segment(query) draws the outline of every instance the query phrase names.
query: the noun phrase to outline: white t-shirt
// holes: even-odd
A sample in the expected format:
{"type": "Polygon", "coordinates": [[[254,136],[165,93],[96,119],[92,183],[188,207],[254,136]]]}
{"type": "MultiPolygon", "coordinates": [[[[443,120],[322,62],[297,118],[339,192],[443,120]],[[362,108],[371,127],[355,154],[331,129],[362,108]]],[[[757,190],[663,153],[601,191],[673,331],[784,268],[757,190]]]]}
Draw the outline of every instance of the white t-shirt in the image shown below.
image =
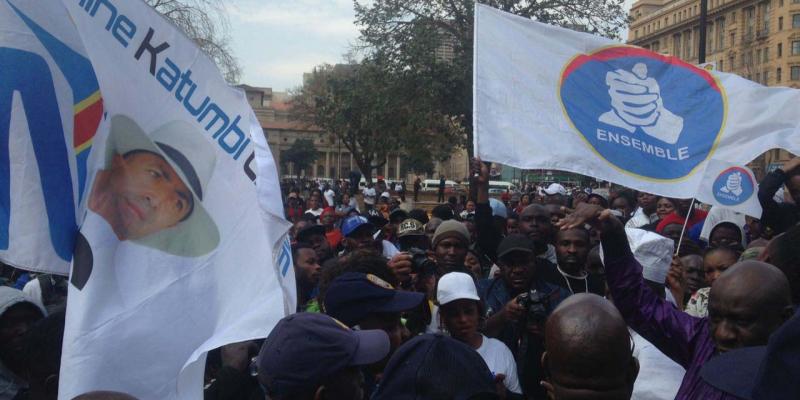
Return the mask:
{"type": "Polygon", "coordinates": [[[324,196],[328,206],[334,206],[334,198],[335,194],[333,190],[329,189],[323,193],[324,196]]]}
{"type": "Polygon", "coordinates": [[[506,345],[497,339],[489,338],[482,335],[482,342],[480,347],[476,350],[483,359],[492,373],[496,375],[501,374],[505,375],[504,384],[507,390],[514,393],[521,394],[522,392],[519,382],[516,365],[513,355],[506,345]]]}
{"type": "Polygon", "coordinates": [[[634,356],[638,359],[640,370],[634,385],[632,399],[643,400],[669,400],[674,399],[682,382],[685,372],[684,368],[669,358],[653,345],[634,331],[629,329],[634,342],[634,356]]]}
{"type": "Polygon", "coordinates": [[[311,214],[317,217],[319,217],[322,213],[324,211],[322,208],[319,208],[315,209],[310,209],[305,211],[305,214],[311,214]]]}
{"type": "Polygon", "coordinates": [[[364,197],[364,202],[365,204],[374,205],[375,203],[376,192],[374,188],[365,188],[361,190],[364,197]]]}

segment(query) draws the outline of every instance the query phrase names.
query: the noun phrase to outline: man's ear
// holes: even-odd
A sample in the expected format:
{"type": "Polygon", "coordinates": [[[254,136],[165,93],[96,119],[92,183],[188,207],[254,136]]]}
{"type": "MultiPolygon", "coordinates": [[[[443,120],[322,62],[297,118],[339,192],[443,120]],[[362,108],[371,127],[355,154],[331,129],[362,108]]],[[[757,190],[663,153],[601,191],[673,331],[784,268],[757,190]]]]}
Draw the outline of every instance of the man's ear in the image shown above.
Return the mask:
{"type": "Polygon", "coordinates": [[[787,305],[782,311],[781,315],[782,321],[783,322],[785,323],[787,321],[791,318],[792,318],[795,313],[795,308],[791,305],[787,305]]]}

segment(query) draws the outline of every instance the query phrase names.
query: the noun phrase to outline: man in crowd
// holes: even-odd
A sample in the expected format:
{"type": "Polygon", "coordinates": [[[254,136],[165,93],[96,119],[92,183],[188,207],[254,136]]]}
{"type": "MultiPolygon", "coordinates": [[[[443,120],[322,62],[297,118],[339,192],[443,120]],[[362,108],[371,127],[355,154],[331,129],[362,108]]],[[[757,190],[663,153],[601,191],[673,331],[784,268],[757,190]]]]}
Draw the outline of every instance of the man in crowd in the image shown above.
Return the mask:
{"type": "Polygon", "coordinates": [[[565,290],[542,280],[538,275],[537,259],[533,253],[533,244],[527,236],[517,234],[508,236],[502,240],[497,250],[497,262],[500,268],[499,277],[480,281],[478,285],[479,294],[486,306],[487,317],[484,332],[487,336],[497,338],[506,344],[518,360],[518,372],[526,395],[542,398],[543,392],[537,383],[543,378],[538,363],[544,350],[543,343],[544,322],[551,311],[565,298],[571,294],[565,290]]]}
{"type": "Polygon", "coordinates": [[[467,272],[464,262],[469,246],[469,233],[466,227],[460,222],[453,220],[449,220],[441,223],[434,233],[432,241],[433,257],[437,265],[437,274],[440,276],[446,273],[456,271],[463,272],[467,272]]]}
{"type": "Polygon", "coordinates": [[[316,297],[318,290],[318,286],[321,269],[315,249],[309,244],[302,242],[298,242],[292,246],[292,257],[295,274],[295,278],[297,290],[297,312],[305,311],[308,302],[316,297]]]}
{"type": "Polygon", "coordinates": [[[616,306],[630,326],[687,370],[677,396],[682,399],[722,399],[733,398],[702,381],[699,375],[700,369],[706,362],[719,354],[736,348],[766,344],[770,334],[793,314],[789,284],[782,272],[773,266],[755,261],[744,261],[733,266],[716,280],[711,290],[707,318],[692,317],[657,296],[644,282],[640,265],[632,255],[622,223],[607,210],[591,205],[583,205],[559,224],[563,230],[590,223],[601,233],[607,282],[616,306]]]}
{"type": "Polygon", "coordinates": [[[577,294],[567,299],[558,306],[548,319],[545,336],[547,350],[542,357],[542,366],[547,372],[548,377],[543,384],[551,398],[560,400],[601,398],[606,399],[630,399],[639,369],[638,361],[632,354],[633,350],[625,322],[617,309],[608,301],[599,296],[591,294],[577,294]]]}
{"type": "Polygon", "coordinates": [[[45,317],[45,310],[26,297],[20,290],[5,286],[0,286],[0,399],[5,400],[15,399],[18,393],[25,390],[28,384],[23,378],[25,370],[25,365],[30,355],[25,353],[24,343],[25,335],[34,324],[45,317]]]}
{"type": "Polygon", "coordinates": [[[785,231],[790,227],[796,225],[800,219],[800,157],[795,157],[782,167],[775,170],[766,175],[759,185],[758,198],[763,211],[761,221],[763,225],[772,229],[775,234],[781,233],[785,231]],[[775,196],[778,190],[785,185],[795,204],[776,201],[775,196]]]}
{"type": "Polygon", "coordinates": [[[362,190],[363,200],[366,210],[370,210],[374,208],[376,203],[377,195],[376,189],[375,189],[373,184],[371,182],[362,190]]]}
{"type": "Polygon", "coordinates": [[[444,176],[440,175],[439,183],[438,186],[438,190],[437,203],[441,203],[444,202],[445,196],[446,181],[444,176]]]}
{"type": "Polygon", "coordinates": [[[316,253],[317,262],[321,265],[321,264],[334,257],[334,252],[329,243],[326,236],[326,229],[324,226],[315,224],[308,224],[296,232],[295,238],[297,242],[305,243],[311,246],[316,253]]]}
{"type": "Polygon", "coordinates": [[[644,192],[639,192],[637,195],[637,203],[638,207],[631,217],[627,222],[625,226],[628,228],[640,228],[646,225],[656,222],[659,218],[656,212],[658,196],[644,192]]]}
{"type": "Polygon", "coordinates": [[[601,296],[605,295],[605,284],[602,277],[588,272],[586,268],[590,245],[589,231],[582,227],[578,227],[573,229],[557,231],[555,245],[557,256],[557,265],[553,269],[548,265],[540,270],[540,276],[546,281],[566,289],[572,294],[577,293],[593,293],[601,296]]]}
{"type": "Polygon", "coordinates": [[[383,330],[352,330],[329,316],[315,313],[297,313],[284,318],[278,322],[265,341],[256,360],[259,382],[270,400],[363,399],[363,375],[359,367],[377,362],[385,357],[389,352],[389,339],[383,330]]]}

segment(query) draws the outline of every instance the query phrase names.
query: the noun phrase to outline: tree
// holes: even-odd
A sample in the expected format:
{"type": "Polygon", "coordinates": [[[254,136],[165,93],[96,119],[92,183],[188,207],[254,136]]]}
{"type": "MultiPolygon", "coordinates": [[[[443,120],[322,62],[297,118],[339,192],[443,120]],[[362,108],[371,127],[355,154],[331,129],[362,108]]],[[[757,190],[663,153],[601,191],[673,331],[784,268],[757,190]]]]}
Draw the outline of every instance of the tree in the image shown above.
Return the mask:
{"type": "Polygon", "coordinates": [[[309,139],[296,139],[289,148],[282,153],[281,162],[285,167],[287,163],[292,163],[294,167],[295,175],[300,176],[300,171],[308,171],[308,168],[315,163],[319,156],[319,152],[315,148],[313,140],[309,139]]]}
{"type": "Polygon", "coordinates": [[[232,84],[238,83],[241,73],[241,69],[230,48],[228,32],[229,24],[223,3],[219,0],[145,0],[145,2],[177,26],[200,47],[203,52],[215,62],[226,81],[232,84]]]}
{"type": "Polygon", "coordinates": [[[465,138],[460,119],[439,112],[429,101],[431,97],[426,94],[427,85],[416,80],[417,75],[406,71],[399,71],[389,68],[378,58],[369,57],[358,64],[323,65],[315,68],[301,89],[294,95],[293,106],[295,117],[321,128],[336,136],[351,153],[356,164],[367,180],[371,181],[372,172],[383,166],[390,154],[413,154],[418,157],[433,159],[446,157],[452,147],[462,145],[465,138]]]}
{"type": "MultiPolygon", "coordinates": [[[[431,98],[427,100],[439,113],[458,117],[462,123],[470,144],[472,140],[472,53],[474,0],[372,0],[366,3],[355,0],[356,24],[361,27],[360,50],[368,54],[378,54],[395,70],[417,74],[416,82],[428,85],[422,91],[431,98]]],[[[589,32],[617,39],[621,28],[628,23],[623,7],[623,0],[486,0],[481,2],[499,9],[542,22],[565,26],[581,26],[589,32]]]]}

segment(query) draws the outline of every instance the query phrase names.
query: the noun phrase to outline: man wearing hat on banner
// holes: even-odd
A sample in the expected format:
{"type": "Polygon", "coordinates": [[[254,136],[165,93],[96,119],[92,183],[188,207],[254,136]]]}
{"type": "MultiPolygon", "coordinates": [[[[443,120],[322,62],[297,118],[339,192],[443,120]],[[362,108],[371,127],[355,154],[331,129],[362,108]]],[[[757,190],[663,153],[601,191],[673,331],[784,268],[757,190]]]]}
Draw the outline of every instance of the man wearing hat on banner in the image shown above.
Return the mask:
{"type": "Polygon", "coordinates": [[[90,210],[102,216],[110,224],[119,241],[129,240],[173,254],[194,257],[207,254],[219,243],[219,233],[215,224],[202,205],[204,191],[214,169],[216,158],[214,151],[200,131],[180,122],[172,122],[161,127],[148,137],[131,118],[120,115],[112,117],[110,134],[108,138],[105,167],[97,172],[88,204],[90,210]]]}
{"type": "Polygon", "coordinates": [[[71,280],[80,290],[86,284],[94,264],[106,266],[105,258],[112,257],[118,242],[130,242],[171,255],[183,257],[200,257],[211,253],[220,242],[220,233],[215,223],[203,205],[203,199],[207,196],[208,184],[216,164],[216,155],[202,132],[185,122],[175,121],[165,124],[148,136],[129,116],[117,115],[112,117],[103,166],[96,174],[87,204],[89,211],[80,233],[91,237],[78,236],[71,280]],[[94,216],[100,216],[107,225],[96,224],[94,216]]]}

